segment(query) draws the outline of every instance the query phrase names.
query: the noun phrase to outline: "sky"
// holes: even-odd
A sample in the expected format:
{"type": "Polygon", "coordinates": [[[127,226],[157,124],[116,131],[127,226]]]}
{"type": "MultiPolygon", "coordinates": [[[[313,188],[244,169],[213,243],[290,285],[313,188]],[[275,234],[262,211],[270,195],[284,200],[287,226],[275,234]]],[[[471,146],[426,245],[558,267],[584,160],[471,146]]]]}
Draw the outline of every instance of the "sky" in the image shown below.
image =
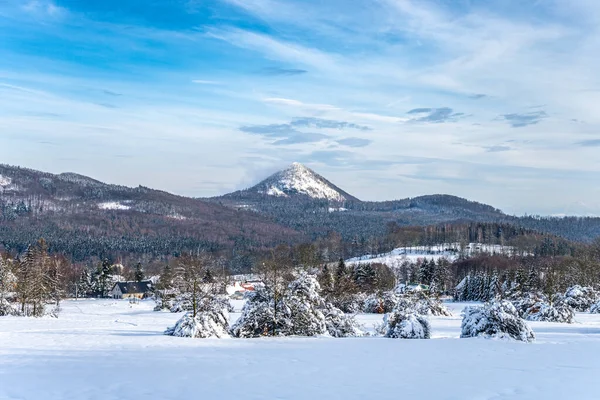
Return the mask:
{"type": "Polygon", "coordinates": [[[214,196],[249,186],[294,161],[303,163],[350,193],[364,200],[388,200],[437,193],[451,194],[490,204],[508,213],[600,215],[600,2],[594,0],[207,0],[1,0],[0,5],[0,162],[53,172],[77,172],[110,183],[147,186],[195,197],[214,196]]]}

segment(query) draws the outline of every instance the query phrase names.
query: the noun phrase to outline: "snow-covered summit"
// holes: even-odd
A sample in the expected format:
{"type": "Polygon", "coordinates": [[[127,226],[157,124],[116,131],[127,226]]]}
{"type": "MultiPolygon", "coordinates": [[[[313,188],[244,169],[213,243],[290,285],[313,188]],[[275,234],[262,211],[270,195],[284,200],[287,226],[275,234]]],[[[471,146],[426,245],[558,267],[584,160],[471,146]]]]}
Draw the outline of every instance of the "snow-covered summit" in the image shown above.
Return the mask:
{"type": "Polygon", "coordinates": [[[11,178],[0,175],[0,187],[9,186],[11,183],[12,182],[11,178]]]}
{"type": "Polygon", "coordinates": [[[343,191],[309,168],[298,162],[294,162],[287,168],[274,174],[251,189],[264,194],[281,197],[288,197],[294,194],[303,194],[315,199],[325,199],[330,201],[341,202],[354,199],[354,197],[343,191]]]}

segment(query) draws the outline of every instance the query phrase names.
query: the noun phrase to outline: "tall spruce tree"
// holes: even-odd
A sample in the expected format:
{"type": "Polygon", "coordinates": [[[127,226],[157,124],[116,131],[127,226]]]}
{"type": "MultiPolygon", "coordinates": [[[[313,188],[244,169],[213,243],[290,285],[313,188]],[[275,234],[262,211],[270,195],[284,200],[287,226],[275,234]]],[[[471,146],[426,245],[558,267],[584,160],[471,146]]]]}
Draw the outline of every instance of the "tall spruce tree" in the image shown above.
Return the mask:
{"type": "Polygon", "coordinates": [[[141,263],[139,261],[136,265],[134,273],[134,278],[136,282],[140,282],[144,280],[144,271],[141,263]]]}

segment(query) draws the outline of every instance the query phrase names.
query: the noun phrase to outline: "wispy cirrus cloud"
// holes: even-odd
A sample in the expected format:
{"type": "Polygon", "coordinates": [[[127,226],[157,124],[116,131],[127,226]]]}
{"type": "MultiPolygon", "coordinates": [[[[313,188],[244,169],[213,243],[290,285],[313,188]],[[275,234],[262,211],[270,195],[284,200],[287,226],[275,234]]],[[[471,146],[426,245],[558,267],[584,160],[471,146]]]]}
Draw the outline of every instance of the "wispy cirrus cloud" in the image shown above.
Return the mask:
{"type": "Polygon", "coordinates": [[[485,94],[479,93],[475,94],[473,94],[469,96],[469,98],[477,100],[482,99],[489,97],[485,94]]]}
{"type": "Polygon", "coordinates": [[[493,153],[495,153],[509,151],[511,150],[511,147],[503,145],[497,145],[493,146],[489,146],[485,147],[486,152],[493,153]]]}
{"type": "Polygon", "coordinates": [[[373,141],[371,140],[362,138],[352,137],[348,137],[350,138],[341,139],[336,141],[338,144],[350,147],[359,148],[368,146],[373,141]]]}
{"type": "Polygon", "coordinates": [[[354,129],[363,131],[367,131],[371,129],[370,127],[349,122],[345,121],[338,121],[334,120],[311,117],[303,117],[292,120],[291,125],[293,126],[314,127],[318,128],[341,129],[354,129]]]}
{"type": "Polygon", "coordinates": [[[255,135],[259,135],[272,140],[272,144],[277,145],[288,145],[318,142],[328,138],[329,136],[321,133],[305,132],[298,131],[291,124],[271,124],[265,125],[244,126],[240,127],[240,131],[255,135]]]}
{"type": "Polygon", "coordinates": [[[513,128],[520,128],[536,124],[540,122],[548,116],[545,111],[533,111],[535,112],[524,113],[520,113],[505,114],[501,117],[508,122],[513,128]]]}
{"type": "MultiPolygon", "coordinates": [[[[326,119],[311,117],[301,117],[292,119],[289,123],[281,124],[253,125],[240,127],[240,131],[255,135],[260,135],[269,139],[274,139],[271,144],[278,145],[285,145],[320,142],[332,138],[332,134],[323,133],[309,132],[299,129],[313,129],[324,130],[328,132],[334,131],[353,130],[366,131],[370,129],[369,127],[345,121],[326,119]]],[[[347,138],[337,139],[336,143],[351,147],[364,147],[372,141],[354,137],[347,138]]]]}
{"type": "Polygon", "coordinates": [[[308,71],[304,69],[296,68],[271,67],[270,67],[266,67],[259,70],[259,74],[270,76],[294,76],[303,75],[307,73],[308,71]]]}
{"type": "Polygon", "coordinates": [[[575,143],[578,145],[584,147],[600,147],[600,139],[588,139],[590,140],[585,140],[575,143]]]}
{"type": "Polygon", "coordinates": [[[412,117],[408,122],[418,122],[441,123],[455,121],[460,118],[464,117],[464,113],[455,113],[452,108],[448,107],[443,107],[441,108],[416,108],[409,111],[406,113],[412,117]]]}

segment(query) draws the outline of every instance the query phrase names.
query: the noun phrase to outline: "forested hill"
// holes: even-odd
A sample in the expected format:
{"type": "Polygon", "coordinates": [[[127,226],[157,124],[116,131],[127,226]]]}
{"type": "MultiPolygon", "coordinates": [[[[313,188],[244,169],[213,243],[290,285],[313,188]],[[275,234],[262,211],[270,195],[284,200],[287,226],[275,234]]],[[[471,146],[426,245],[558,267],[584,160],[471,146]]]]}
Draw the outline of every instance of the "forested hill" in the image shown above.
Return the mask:
{"type": "Polygon", "coordinates": [[[87,177],[71,173],[55,175],[23,168],[0,165],[0,245],[10,251],[20,252],[43,236],[51,246],[50,250],[64,253],[77,260],[83,260],[93,256],[100,257],[133,254],[168,255],[191,250],[220,250],[235,247],[246,249],[261,248],[291,241],[304,240],[301,233],[273,222],[270,217],[251,212],[242,212],[213,203],[175,195],[169,193],[140,186],[135,188],[106,184],[87,177]]]}
{"type": "Polygon", "coordinates": [[[295,164],[251,188],[211,199],[194,199],[140,186],[134,188],[108,184],[75,173],[53,174],[0,164],[0,249],[18,253],[41,237],[46,239],[52,251],[64,253],[75,261],[93,258],[139,256],[158,257],[176,255],[182,252],[202,250],[223,252],[233,256],[263,250],[282,243],[292,244],[314,240],[336,232],[346,241],[363,242],[385,236],[389,222],[402,226],[432,226],[441,224],[480,223],[502,223],[554,234],[571,240],[590,241],[600,236],[600,218],[520,218],[507,215],[491,206],[448,195],[434,195],[383,202],[364,202],[344,191],[305,166],[295,164]]]}

